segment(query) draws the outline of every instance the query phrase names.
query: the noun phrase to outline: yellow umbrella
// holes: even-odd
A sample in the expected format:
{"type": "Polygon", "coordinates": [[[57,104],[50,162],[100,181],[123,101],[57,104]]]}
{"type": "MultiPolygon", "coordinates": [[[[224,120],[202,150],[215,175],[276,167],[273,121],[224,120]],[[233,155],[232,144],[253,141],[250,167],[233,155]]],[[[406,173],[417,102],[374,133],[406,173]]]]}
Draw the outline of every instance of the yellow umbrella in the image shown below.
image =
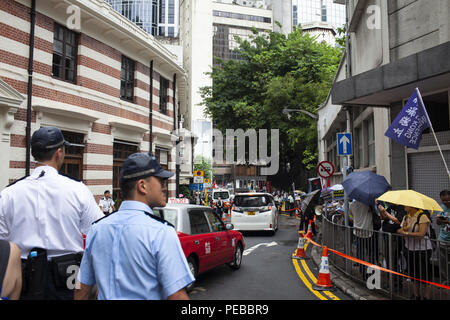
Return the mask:
{"type": "Polygon", "coordinates": [[[431,211],[443,211],[439,204],[433,199],[429,197],[417,192],[413,190],[400,190],[396,191],[389,191],[380,196],[377,200],[416,208],[431,211]]]}

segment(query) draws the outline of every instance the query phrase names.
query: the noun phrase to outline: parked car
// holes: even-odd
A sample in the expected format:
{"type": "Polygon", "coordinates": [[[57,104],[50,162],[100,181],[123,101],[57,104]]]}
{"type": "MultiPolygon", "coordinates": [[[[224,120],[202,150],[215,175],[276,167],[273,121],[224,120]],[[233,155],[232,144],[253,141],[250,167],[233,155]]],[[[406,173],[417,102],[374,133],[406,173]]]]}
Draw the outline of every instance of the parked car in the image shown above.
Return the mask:
{"type": "Polygon", "coordinates": [[[262,230],[269,231],[274,235],[278,227],[278,219],[279,217],[277,208],[272,195],[268,193],[240,193],[235,195],[231,212],[231,222],[234,226],[235,230],[244,231],[249,231],[262,230]]]}
{"type": "MultiPolygon", "coordinates": [[[[245,248],[244,238],[240,232],[233,230],[233,224],[224,224],[222,220],[216,215],[212,208],[204,206],[188,204],[168,204],[163,208],[153,208],[154,214],[166,220],[175,226],[183,250],[192,273],[196,279],[199,274],[221,265],[226,264],[233,269],[239,269],[241,265],[243,252],[245,248]]],[[[191,284],[187,289],[191,291],[195,284],[191,284]]]]}

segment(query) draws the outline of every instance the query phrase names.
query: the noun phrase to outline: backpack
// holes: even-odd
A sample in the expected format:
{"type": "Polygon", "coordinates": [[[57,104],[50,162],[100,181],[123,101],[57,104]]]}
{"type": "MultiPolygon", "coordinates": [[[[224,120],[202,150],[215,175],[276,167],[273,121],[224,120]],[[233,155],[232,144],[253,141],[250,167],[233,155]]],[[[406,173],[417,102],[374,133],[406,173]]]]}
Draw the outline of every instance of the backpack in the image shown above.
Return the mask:
{"type": "Polygon", "coordinates": [[[418,216],[416,221],[412,229],[414,232],[416,225],[419,225],[419,223],[421,216],[425,214],[428,218],[430,220],[430,224],[429,229],[427,232],[427,236],[428,235],[430,239],[436,239],[436,233],[434,229],[431,224],[432,222],[432,220],[429,211],[425,210],[423,210],[418,216]]]}

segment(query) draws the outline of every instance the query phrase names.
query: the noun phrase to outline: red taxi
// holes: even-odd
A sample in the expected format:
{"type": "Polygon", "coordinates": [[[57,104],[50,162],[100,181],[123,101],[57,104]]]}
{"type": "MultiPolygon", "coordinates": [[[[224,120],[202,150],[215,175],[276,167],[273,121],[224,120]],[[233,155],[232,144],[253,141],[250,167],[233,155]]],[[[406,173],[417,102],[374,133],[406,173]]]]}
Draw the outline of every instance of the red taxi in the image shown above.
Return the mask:
{"type": "MultiPolygon", "coordinates": [[[[199,273],[200,274],[215,267],[226,264],[233,269],[239,269],[241,265],[243,252],[245,248],[244,238],[240,232],[233,230],[233,224],[225,224],[215,213],[212,208],[198,205],[169,203],[166,207],[153,209],[155,215],[157,215],[171,223],[175,226],[183,250],[192,273],[196,279],[199,273]]],[[[190,291],[193,287],[192,283],[188,288],[190,291]]]]}

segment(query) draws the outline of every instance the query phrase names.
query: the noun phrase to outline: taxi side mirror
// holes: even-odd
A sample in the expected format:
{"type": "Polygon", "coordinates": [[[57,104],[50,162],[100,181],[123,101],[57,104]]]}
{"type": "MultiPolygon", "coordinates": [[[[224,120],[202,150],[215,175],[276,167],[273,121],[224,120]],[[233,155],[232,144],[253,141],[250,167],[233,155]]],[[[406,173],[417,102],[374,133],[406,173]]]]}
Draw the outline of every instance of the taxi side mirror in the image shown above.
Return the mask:
{"type": "Polygon", "coordinates": [[[233,230],[234,229],[234,225],[230,223],[227,223],[225,227],[226,227],[226,230],[233,230]]]}

